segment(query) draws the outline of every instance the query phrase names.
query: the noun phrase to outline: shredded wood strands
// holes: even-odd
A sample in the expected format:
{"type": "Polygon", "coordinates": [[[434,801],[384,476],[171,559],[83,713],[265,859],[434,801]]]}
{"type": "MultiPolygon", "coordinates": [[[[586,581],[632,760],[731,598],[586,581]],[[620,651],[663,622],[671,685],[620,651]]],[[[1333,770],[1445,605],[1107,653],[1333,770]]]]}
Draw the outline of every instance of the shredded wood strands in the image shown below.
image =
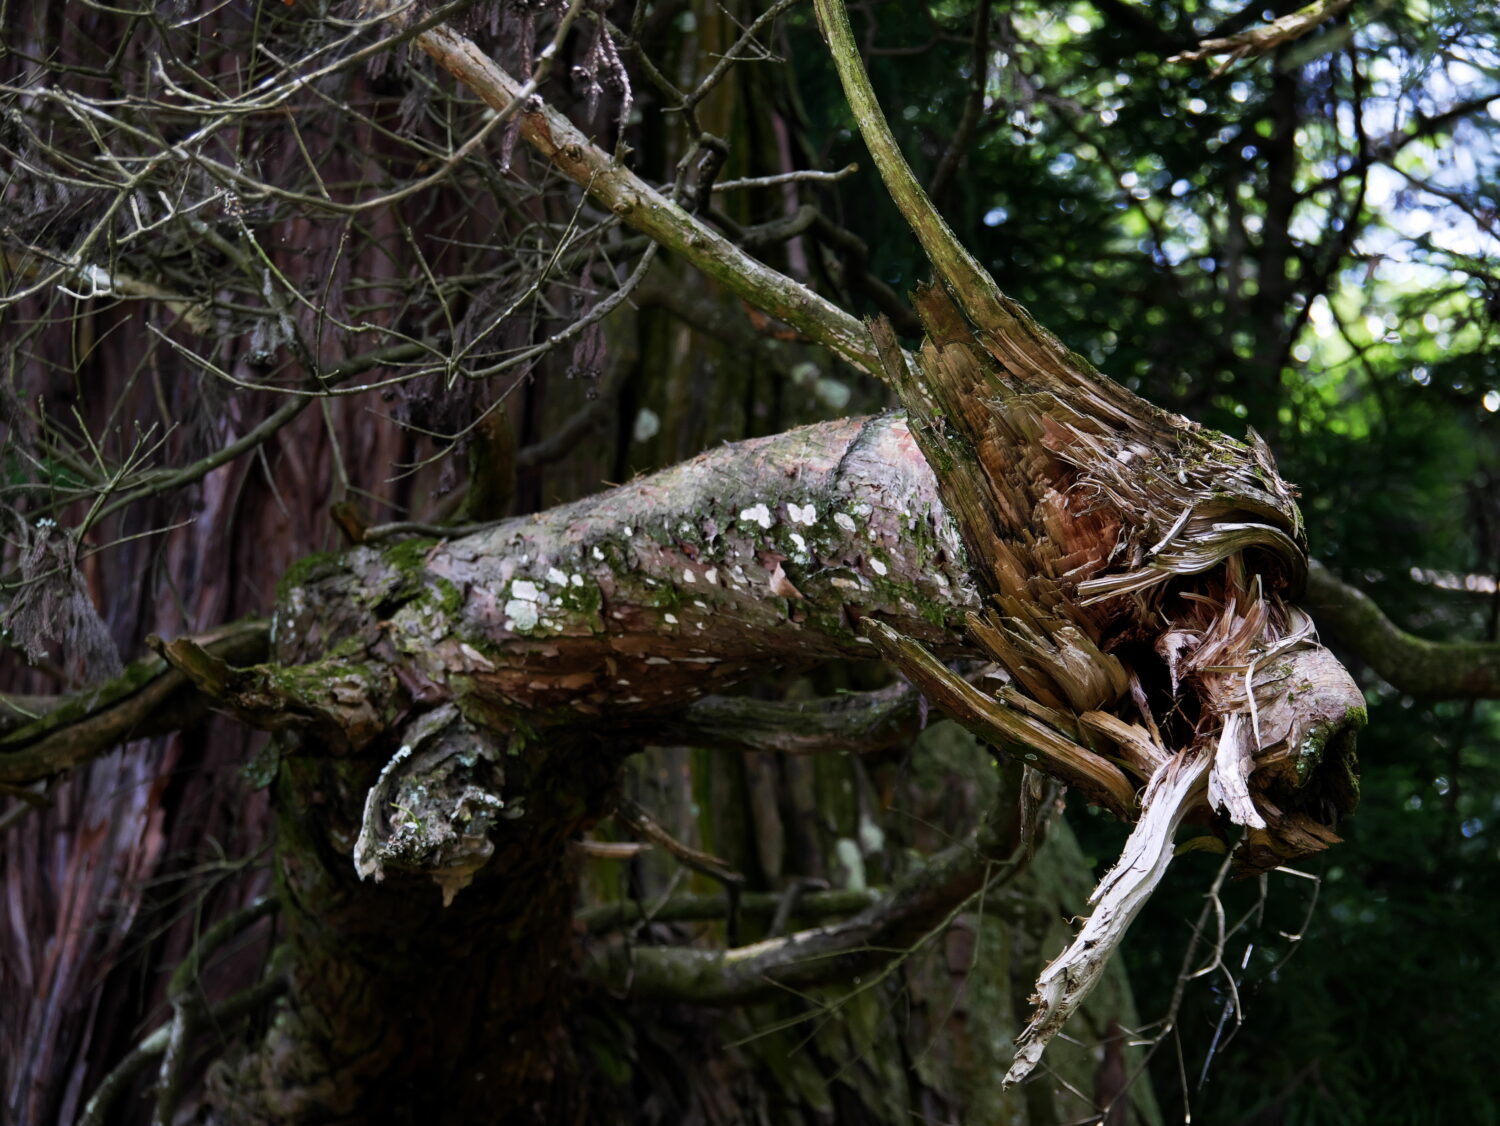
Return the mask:
{"type": "Polygon", "coordinates": [[[1026,1077],[1039,1061],[1046,1046],[1094,987],[1127,929],[1165,873],[1172,856],[1173,836],[1183,817],[1201,797],[1210,759],[1202,751],[1192,751],[1173,759],[1154,776],[1142,802],[1141,815],[1118,860],[1089,898],[1095,910],[1069,946],[1041,972],[1033,999],[1036,1013],[1018,1038],[1016,1055],[1005,1081],[1012,1084],[1026,1077]]]}

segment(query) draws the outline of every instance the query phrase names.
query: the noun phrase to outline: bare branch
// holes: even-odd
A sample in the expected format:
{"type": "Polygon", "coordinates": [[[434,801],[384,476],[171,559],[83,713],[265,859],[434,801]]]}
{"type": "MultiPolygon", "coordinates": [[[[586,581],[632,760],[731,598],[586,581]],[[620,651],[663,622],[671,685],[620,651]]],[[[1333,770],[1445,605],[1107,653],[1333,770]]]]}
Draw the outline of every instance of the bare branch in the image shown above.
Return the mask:
{"type": "Polygon", "coordinates": [[[713,951],[680,947],[630,947],[619,944],[596,950],[586,974],[629,996],[717,1005],[738,1004],[778,993],[843,980],[899,960],[940,930],[982,889],[992,891],[1024,871],[1030,852],[1021,846],[1014,802],[1002,797],[999,806],[974,837],[945,849],[852,919],[733,949],[713,951]]]}
{"type": "Polygon", "coordinates": [[[738,887],[744,884],[745,878],[743,874],[732,869],[726,861],[680,842],[669,833],[637,803],[630,798],[622,796],[617,804],[615,816],[641,838],[664,849],[685,866],[724,884],[738,887]]]}
{"type": "Polygon", "coordinates": [[[850,163],[838,171],[830,172],[811,170],[798,170],[766,176],[715,182],[712,191],[717,193],[805,182],[828,183],[840,181],[857,172],[859,167],[857,163],[850,163]]]}
{"type": "Polygon", "coordinates": [[[1267,24],[1255,26],[1228,37],[1205,39],[1192,50],[1170,57],[1166,62],[1193,62],[1220,55],[1231,56],[1215,70],[1216,77],[1241,58],[1265,54],[1286,43],[1294,41],[1317,29],[1320,25],[1343,14],[1354,0],[1315,0],[1315,2],[1267,24]]]}
{"type": "MultiPolygon", "coordinates": [[[[144,1039],[118,1064],[111,1070],[90,1098],[78,1120],[77,1126],[100,1126],[109,1121],[110,1111],[124,1095],[135,1078],[148,1067],[153,1059],[167,1052],[174,1024],[169,1023],[159,1027],[144,1039]]],[[[222,1002],[208,1013],[206,1019],[218,1028],[261,1009],[287,991],[289,983],[285,975],[276,974],[222,1002]]]]}
{"type": "MultiPolygon", "coordinates": [[[[621,165],[577,130],[565,116],[534,97],[520,115],[522,137],[560,170],[618,216],[760,308],[835,351],[851,363],[879,376],[880,368],[867,330],[854,318],[799,283],[756,260],[621,165]]],[[[505,111],[519,96],[523,87],[466,38],[445,26],[419,34],[417,44],[495,109],[505,111]]]]}

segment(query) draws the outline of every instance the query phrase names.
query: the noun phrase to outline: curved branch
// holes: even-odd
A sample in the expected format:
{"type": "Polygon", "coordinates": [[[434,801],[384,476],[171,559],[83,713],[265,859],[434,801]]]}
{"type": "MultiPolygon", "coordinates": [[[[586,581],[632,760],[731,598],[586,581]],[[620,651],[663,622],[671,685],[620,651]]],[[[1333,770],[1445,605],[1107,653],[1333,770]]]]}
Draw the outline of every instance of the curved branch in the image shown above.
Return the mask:
{"type": "Polygon", "coordinates": [[[1002,797],[994,813],[973,838],[949,847],[896,885],[893,891],[848,920],[729,950],[708,950],[680,947],[629,947],[620,944],[595,953],[584,974],[630,996],[702,1004],[727,1005],[743,1003],[780,992],[846,980],[899,959],[935,933],[981,890],[1004,884],[1025,869],[1030,851],[1021,845],[1016,805],[1002,797]]]}
{"type": "Polygon", "coordinates": [[[978,324],[984,325],[993,319],[990,303],[998,290],[990,275],[961,243],[939,213],[900,152],[863,67],[843,0],[814,0],[818,21],[829,46],[851,109],[887,189],[936,270],[948,282],[966,313],[978,324]]]}
{"type": "Polygon", "coordinates": [[[193,1039],[208,1014],[200,993],[199,976],[207,957],[259,920],[280,910],[281,901],[273,896],[263,896],[214,924],[204,932],[172,975],[168,987],[168,998],[174,1011],[159,1072],[153,1126],[168,1126],[173,1121],[181,1096],[186,1067],[192,1048],[193,1039]]]}
{"type": "MultiPolygon", "coordinates": [[[[143,1040],[102,1081],[77,1120],[77,1126],[99,1126],[108,1121],[111,1108],[122,1098],[135,1078],[150,1065],[152,1060],[167,1050],[173,1026],[169,1023],[159,1027],[143,1040]]],[[[275,974],[231,997],[210,1011],[207,1019],[216,1027],[255,1012],[287,991],[290,983],[284,974],[275,974]]]]}
{"type": "Polygon", "coordinates": [[[1500,698],[1500,642],[1434,642],[1413,635],[1396,626],[1366,594],[1340,580],[1323,565],[1315,563],[1310,567],[1305,604],[1315,616],[1321,632],[1336,644],[1354,652],[1392,686],[1413,696],[1433,698],[1500,698]]]}
{"type": "MultiPolygon", "coordinates": [[[[575,915],[575,921],[590,934],[597,935],[643,923],[664,923],[724,920],[730,915],[730,896],[724,893],[703,895],[685,895],[672,897],[648,913],[643,905],[634,901],[620,901],[586,909],[575,915]]],[[[854,914],[869,908],[881,899],[886,890],[870,888],[805,892],[797,897],[791,915],[813,920],[843,914],[854,914]]],[[[741,915],[772,917],[782,909],[788,893],[748,892],[739,895],[736,906],[741,915]]]]}

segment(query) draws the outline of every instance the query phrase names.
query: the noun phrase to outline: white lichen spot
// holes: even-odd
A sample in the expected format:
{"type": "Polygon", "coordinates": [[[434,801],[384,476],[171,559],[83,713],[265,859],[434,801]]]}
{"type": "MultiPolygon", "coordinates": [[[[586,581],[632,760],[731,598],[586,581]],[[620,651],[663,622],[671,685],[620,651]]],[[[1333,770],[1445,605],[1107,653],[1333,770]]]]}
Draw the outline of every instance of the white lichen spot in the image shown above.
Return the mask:
{"type": "Polygon", "coordinates": [[[584,586],[584,580],[580,574],[575,573],[569,576],[570,585],[576,588],[580,588],[584,586]]]}
{"type": "Polygon", "coordinates": [[[693,606],[706,611],[708,608],[707,604],[701,600],[694,600],[693,606]]]}
{"type": "Polygon", "coordinates": [[[849,514],[842,512],[834,514],[834,521],[840,528],[848,532],[854,532],[857,526],[853,518],[849,514]]]}
{"type": "Polygon", "coordinates": [[[604,561],[605,555],[597,545],[592,548],[592,557],[597,561],[604,561]]]}
{"type": "Polygon", "coordinates": [[[628,679],[619,678],[615,681],[617,685],[625,686],[629,686],[630,682],[628,679]]]}
{"type": "Polygon", "coordinates": [[[810,503],[802,507],[794,503],[788,505],[788,514],[791,522],[811,527],[817,519],[817,512],[815,506],[810,503]]]}
{"type": "Polygon", "coordinates": [[[529,580],[519,579],[513,581],[510,592],[513,600],[538,601],[539,590],[535,583],[529,580]]]}
{"type": "Polygon", "coordinates": [[[880,559],[870,559],[870,568],[878,575],[885,576],[888,572],[888,568],[880,559]]]}
{"type": "Polygon", "coordinates": [[[634,533],[634,529],[628,525],[623,528],[623,534],[628,538],[633,537],[634,533]]]}
{"type": "Polygon", "coordinates": [[[739,514],[739,521],[758,524],[762,529],[770,529],[773,519],[769,508],[763,503],[759,503],[743,510],[739,514]]]}
{"type": "Polygon", "coordinates": [[[654,657],[648,657],[645,662],[648,665],[665,665],[670,664],[669,660],[665,658],[653,656],[654,657]]]}
{"type": "Polygon", "coordinates": [[[807,543],[803,536],[798,533],[792,532],[790,537],[796,549],[800,552],[805,552],[807,549],[807,543]]]}
{"type": "Polygon", "coordinates": [[[703,578],[706,582],[712,585],[718,584],[718,573],[716,568],[710,568],[704,572],[703,578]]]}
{"type": "Polygon", "coordinates": [[[511,599],[505,604],[504,612],[508,619],[507,628],[514,632],[526,633],[535,629],[539,622],[538,606],[536,602],[522,599],[511,599]]]}
{"type": "Polygon", "coordinates": [[[460,642],[460,651],[471,664],[486,671],[494,671],[495,666],[475,648],[466,642],[460,642]]]}
{"type": "Polygon", "coordinates": [[[674,625],[678,624],[678,619],[674,614],[670,613],[664,614],[664,619],[666,623],[674,625]]]}
{"type": "Polygon", "coordinates": [[[692,583],[696,582],[696,576],[690,568],[685,568],[683,574],[683,579],[684,583],[692,583]]]}
{"type": "Polygon", "coordinates": [[[552,567],[547,571],[546,580],[549,584],[566,586],[567,582],[567,578],[566,574],[556,567],[552,567]]]}
{"type": "Polygon", "coordinates": [[[661,430],[661,417],[653,410],[643,407],[639,411],[632,425],[632,437],[635,442],[645,442],[652,438],[661,430]]]}

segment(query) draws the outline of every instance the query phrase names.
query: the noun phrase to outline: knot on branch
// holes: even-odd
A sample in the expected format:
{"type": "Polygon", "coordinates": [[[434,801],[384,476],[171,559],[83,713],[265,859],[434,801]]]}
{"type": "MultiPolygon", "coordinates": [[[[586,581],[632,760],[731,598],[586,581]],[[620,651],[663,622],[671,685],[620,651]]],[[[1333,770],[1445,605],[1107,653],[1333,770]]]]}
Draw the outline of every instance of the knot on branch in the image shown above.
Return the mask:
{"type": "Polygon", "coordinates": [[[521,818],[525,811],[522,797],[505,797],[505,741],[467,721],[451,703],[420,716],[405,727],[400,746],[367,794],[352,861],[360,878],[382,880],[389,868],[428,876],[441,888],[445,907],[495,852],[490,833],[501,822],[521,818]]]}

